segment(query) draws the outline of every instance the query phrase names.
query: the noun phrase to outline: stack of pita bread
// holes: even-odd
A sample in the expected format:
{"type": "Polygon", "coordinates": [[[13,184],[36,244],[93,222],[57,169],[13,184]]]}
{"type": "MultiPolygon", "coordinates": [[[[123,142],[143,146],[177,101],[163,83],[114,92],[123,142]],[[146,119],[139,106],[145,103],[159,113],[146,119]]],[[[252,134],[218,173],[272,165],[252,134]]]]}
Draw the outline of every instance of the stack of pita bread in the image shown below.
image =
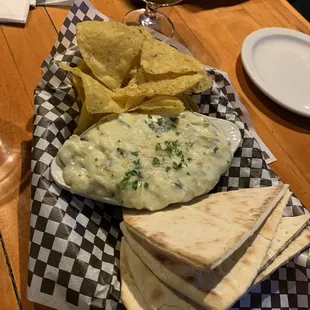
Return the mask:
{"type": "Polygon", "coordinates": [[[296,254],[309,245],[310,239],[310,231],[307,226],[310,215],[303,215],[296,217],[282,217],[283,211],[291,195],[287,185],[282,184],[275,186],[262,188],[248,189],[213,194],[203,200],[187,205],[172,207],[156,212],[146,212],[124,209],[124,222],[120,224],[124,235],[121,245],[121,298],[128,310],[151,309],[227,309],[251,288],[296,254]]]}

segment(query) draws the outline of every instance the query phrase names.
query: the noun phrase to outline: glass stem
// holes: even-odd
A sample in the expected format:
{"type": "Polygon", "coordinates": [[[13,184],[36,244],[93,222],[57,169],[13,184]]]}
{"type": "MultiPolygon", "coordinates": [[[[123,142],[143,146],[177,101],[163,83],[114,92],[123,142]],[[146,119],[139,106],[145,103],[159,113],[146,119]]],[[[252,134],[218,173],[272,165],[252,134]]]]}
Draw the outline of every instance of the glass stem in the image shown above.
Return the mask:
{"type": "Polygon", "coordinates": [[[156,17],[158,7],[159,6],[155,4],[148,1],[146,1],[146,8],[144,13],[140,16],[140,20],[139,20],[141,25],[147,27],[154,29],[156,29],[157,26],[159,21],[157,19],[157,15],[156,17]]]}

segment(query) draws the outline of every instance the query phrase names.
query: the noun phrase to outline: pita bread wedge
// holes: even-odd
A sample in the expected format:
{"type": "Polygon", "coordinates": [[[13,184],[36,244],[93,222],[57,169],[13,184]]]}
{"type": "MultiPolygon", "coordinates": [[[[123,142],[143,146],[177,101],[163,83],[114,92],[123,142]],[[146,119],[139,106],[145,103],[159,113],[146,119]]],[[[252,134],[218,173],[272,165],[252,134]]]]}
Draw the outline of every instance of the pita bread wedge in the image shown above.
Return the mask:
{"type": "Polygon", "coordinates": [[[302,231],[300,235],[295,238],[288,246],[288,247],[283,250],[273,261],[270,265],[261,272],[259,274],[255,280],[253,284],[257,284],[260,282],[272,273],[277,269],[286,263],[292,258],[296,255],[301,252],[305,249],[310,246],[310,229],[307,227],[302,231]]]}
{"type": "Polygon", "coordinates": [[[247,189],[213,194],[201,201],[188,206],[169,208],[159,212],[152,213],[127,210],[123,212],[124,220],[127,225],[129,230],[146,241],[157,250],[190,264],[197,268],[206,269],[213,269],[218,266],[243,244],[249,238],[253,235],[280,200],[288,189],[288,185],[280,184],[281,185],[271,187],[247,189]]]}
{"type": "Polygon", "coordinates": [[[267,266],[271,264],[276,257],[300,234],[307,225],[307,223],[310,219],[310,214],[300,215],[302,216],[290,217],[283,217],[277,229],[274,237],[271,243],[271,245],[268,251],[260,271],[264,270],[267,266]]]}
{"type": "MultiPolygon", "coordinates": [[[[191,310],[198,309],[176,295],[151,272],[143,263],[140,259],[130,247],[123,237],[121,244],[121,274],[126,276],[121,277],[122,284],[121,293],[121,298],[128,310],[136,310],[140,309],[147,310],[154,310],[159,309],[163,310],[174,309],[191,310]],[[143,302],[140,302],[142,298],[143,302]]],[[[199,310],[202,307],[198,306],[199,310]]]]}
{"type": "Polygon", "coordinates": [[[127,248],[126,242],[123,237],[121,242],[120,257],[120,263],[121,285],[121,299],[127,309],[128,310],[149,310],[149,309],[138,288],[135,283],[133,278],[129,270],[128,264],[127,253],[128,253],[127,248]]]}
{"type": "MultiPolygon", "coordinates": [[[[121,223],[121,228],[126,239],[131,247],[144,263],[159,279],[191,300],[202,306],[207,308],[223,310],[228,308],[246,292],[256,277],[269,247],[274,234],[281,219],[283,210],[291,194],[288,191],[272,213],[266,220],[259,230],[249,239],[245,243],[241,248],[232,255],[216,269],[204,271],[200,269],[195,269],[190,265],[173,257],[161,254],[152,247],[143,239],[129,232],[126,227],[125,222],[121,223]]],[[[216,243],[209,247],[209,252],[219,245],[216,243]]]]}

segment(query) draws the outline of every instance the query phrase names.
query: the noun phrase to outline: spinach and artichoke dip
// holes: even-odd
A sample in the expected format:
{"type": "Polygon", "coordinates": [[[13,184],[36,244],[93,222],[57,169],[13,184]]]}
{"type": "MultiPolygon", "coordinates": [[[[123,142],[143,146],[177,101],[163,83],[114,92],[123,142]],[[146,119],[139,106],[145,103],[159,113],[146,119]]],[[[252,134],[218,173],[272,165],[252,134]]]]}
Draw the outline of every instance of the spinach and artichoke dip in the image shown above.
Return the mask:
{"type": "Polygon", "coordinates": [[[62,167],[64,180],[73,193],[115,198],[128,208],[159,210],[172,203],[186,202],[211,190],[219,180],[221,174],[227,170],[231,162],[232,155],[229,149],[229,142],[207,118],[191,112],[184,112],[176,117],[164,117],[156,115],[134,114],[126,113],[103,119],[80,137],[76,135],[71,136],[64,144],[58,152],[58,161],[62,167]]]}

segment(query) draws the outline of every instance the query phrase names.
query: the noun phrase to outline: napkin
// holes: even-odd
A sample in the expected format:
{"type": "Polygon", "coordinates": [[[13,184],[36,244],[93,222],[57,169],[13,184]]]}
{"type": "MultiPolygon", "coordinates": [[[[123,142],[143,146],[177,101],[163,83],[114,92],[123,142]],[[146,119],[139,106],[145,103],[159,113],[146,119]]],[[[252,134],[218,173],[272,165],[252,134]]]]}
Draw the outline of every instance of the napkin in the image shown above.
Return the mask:
{"type": "Polygon", "coordinates": [[[53,5],[64,6],[68,6],[72,5],[75,1],[76,0],[36,0],[36,5],[53,5]]]}
{"type": "Polygon", "coordinates": [[[25,23],[27,19],[28,14],[30,5],[30,0],[0,0],[0,23],[25,23]]]}

